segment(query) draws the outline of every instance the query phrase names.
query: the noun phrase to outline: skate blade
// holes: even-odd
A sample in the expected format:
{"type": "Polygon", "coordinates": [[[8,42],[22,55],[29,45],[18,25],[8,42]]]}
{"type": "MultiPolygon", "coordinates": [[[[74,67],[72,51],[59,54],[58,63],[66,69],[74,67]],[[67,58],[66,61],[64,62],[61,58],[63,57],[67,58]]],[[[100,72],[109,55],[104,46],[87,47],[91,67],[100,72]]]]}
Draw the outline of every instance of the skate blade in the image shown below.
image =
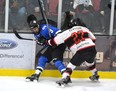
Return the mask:
{"type": "Polygon", "coordinates": [[[57,87],[61,87],[64,88],[65,86],[65,84],[57,84],[57,87]]]}
{"type": "Polygon", "coordinates": [[[68,87],[72,87],[72,84],[70,83],[66,84],[57,84],[57,87],[63,88],[68,87]]]}
{"type": "Polygon", "coordinates": [[[33,80],[33,82],[37,83],[39,81],[37,80],[33,80]]]}
{"type": "Polygon", "coordinates": [[[30,79],[25,79],[26,82],[33,82],[37,83],[38,81],[39,80],[35,80],[31,81],[30,79]]]}
{"type": "Polygon", "coordinates": [[[30,82],[30,79],[25,79],[26,82],[30,82]]]}
{"type": "Polygon", "coordinates": [[[72,83],[65,84],[64,82],[64,84],[60,83],[56,83],[57,85],[57,87],[62,87],[63,88],[69,86],[67,87],[72,86],[72,83]]]}
{"type": "Polygon", "coordinates": [[[93,82],[99,82],[99,79],[89,79],[93,82]]]}
{"type": "Polygon", "coordinates": [[[96,79],[94,80],[90,80],[93,82],[98,82],[100,81],[96,79]]]}

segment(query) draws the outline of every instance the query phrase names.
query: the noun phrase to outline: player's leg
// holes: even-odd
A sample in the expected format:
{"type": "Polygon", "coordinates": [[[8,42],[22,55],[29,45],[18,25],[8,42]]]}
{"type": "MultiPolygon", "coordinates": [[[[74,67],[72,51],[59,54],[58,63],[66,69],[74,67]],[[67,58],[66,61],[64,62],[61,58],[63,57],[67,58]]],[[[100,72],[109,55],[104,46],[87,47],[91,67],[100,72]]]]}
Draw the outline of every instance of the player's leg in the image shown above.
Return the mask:
{"type": "Polygon", "coordinates": [[[52,61],[57,69],[59,70],[61,74],[66,70],[66,68],[64,64],[63,63],[63,54],[65,50],[66,46],[65,44],[62,44],[60,45],[55,48],[53,48],[52,55],[52,61]]]}
{"type": "Polygon", "coordinates": [[[28,77],[26,77],[26,80],[29,81],[36,81],[34,80],[38,81],[40,75],[44,69],[46,65],[47,62],[48,64],[50,59],[51,61],[51,55],[50,50],[51,52],[51,47],[48,47],[46,51],[42,54],[41,55],[40,57],[39,55],[38,62],[38,63],[36,67],[35,73],[28,77]]]}
{"type": "Polygon", "coordinates": [[[57,84],[61,86],[66,84],[71,83],[71,81],[70,77],[72,73],[72,72],[76,67],[76,66],[81,64],[80,60],[77,60],[79,58],[80,59],[80,57],[78,53],[76,53],[72,58],[68,64],[66,68],[66,70],[62,75],[62,79],[56,82],[57,84]],[[78,63],[78,64],[77,65],[77,63],[78,63]]]}
{"type": "Polygon", "coordinates": [[[35,73],[28,77],[26,77],[26,81],[38,81],[40,75],[45,67],[45,66],[48,61],[48,59],[44,56],[40,56],[38,59],[38,64],[36,68],[35,73]]]}
{"type": "Polygon", "coordinates": [[[97,81],[99,78],[98,72],[96,68],[96,63],[95,62],[91,63],[85,62],[86,66],[88,66],[88,67],[92,74],[93,75],[88,78],[93,81],[97,81]]]}
{"type": "Polygon", "coordinates": [[[86,66],[88,67],[92,74],[92,76],[88,77],[91,79],[89,80],[95,81],[99,79],[98,70],[97,72],[96,66],[96,62],[95,57],[97,52],[96,51],[95,47],[91,48],[90,49],[87,53],[88,55],[85,62],[86,66]]]}

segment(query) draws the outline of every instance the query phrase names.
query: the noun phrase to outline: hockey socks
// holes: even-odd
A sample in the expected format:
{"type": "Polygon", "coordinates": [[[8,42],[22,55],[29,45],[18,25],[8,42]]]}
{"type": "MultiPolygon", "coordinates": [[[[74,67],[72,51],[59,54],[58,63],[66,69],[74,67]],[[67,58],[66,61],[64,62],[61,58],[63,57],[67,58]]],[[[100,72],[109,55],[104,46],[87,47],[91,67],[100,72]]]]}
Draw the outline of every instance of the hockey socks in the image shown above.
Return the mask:
{"type": "Polygon", "coordinates": [[[57,60],[54,61],[55,68],[56,66],[61,73],[62,74],[66,69],[65,65],[61,62],[63,61],[57,60]]]}

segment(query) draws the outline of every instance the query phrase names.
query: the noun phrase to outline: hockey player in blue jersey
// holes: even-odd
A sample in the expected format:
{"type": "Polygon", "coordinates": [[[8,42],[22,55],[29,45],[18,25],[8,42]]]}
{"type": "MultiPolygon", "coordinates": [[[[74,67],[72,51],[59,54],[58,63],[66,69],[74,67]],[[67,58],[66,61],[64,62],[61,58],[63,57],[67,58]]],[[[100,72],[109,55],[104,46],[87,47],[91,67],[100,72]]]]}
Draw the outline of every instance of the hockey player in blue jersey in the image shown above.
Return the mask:
{"type": "MultiPolygon", "coordinates": [[[[61,75],[65,70],[66,69],[65,66],[62,61],[63,59],[63,54],[65,50],[66,47],[65,44],[62,44],[58,46],[59,47],[54,48],[50,46],[48,46],[47,50],[42,54],[40,55],[38,59],[38,63],[36,67],[35,73],[28,77],[26,77],[26,80],[29,81],[34,81],[34,80],[38,81],[40,75],[44,69],[47,62],[48,63],[52,61],[57,69],[61,72],[61,75]]],[[[51,25],[48,25],[44,23],[40,23],[40,21],[37,21],[36,17],[34,15],[30,15],[27,17],[27,21],[29,26],[32,31],[33,32],[38,44],[44,46],[42,45],[46,45],[46,40],[48,40],[55,37],[59,32],[60,32],[62,31],[57,28],[51,25]]]]}

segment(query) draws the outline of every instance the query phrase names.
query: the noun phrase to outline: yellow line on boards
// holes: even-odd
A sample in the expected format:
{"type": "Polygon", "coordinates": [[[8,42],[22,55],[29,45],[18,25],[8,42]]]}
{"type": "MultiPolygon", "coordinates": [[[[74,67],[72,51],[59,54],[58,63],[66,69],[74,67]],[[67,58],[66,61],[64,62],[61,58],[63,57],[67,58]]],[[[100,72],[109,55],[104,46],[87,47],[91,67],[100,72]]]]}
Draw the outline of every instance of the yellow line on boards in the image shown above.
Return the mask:
{"type": "MultiPolygon", "coordinates": [[[[17,69],[0,69],[0,76],[26,76],[24,77],[29,76],[35,72],[35,70],[31,70],[17,69]]],[[[73,78],[89,78],[87,77],[91,76],[91,72],[89,71],[84,71],[74,70],[71,76],[73,78]]],[[[57,70],[44,70],[41,75],[41,77],[61,77],[61,75],[59,71],[57,70]]],[[[116,72],[114,71],[115,72],[103,71],[99,71],[98,73],[100,76],[100,78],[115,79],[116,79],[116,72]]]]}

